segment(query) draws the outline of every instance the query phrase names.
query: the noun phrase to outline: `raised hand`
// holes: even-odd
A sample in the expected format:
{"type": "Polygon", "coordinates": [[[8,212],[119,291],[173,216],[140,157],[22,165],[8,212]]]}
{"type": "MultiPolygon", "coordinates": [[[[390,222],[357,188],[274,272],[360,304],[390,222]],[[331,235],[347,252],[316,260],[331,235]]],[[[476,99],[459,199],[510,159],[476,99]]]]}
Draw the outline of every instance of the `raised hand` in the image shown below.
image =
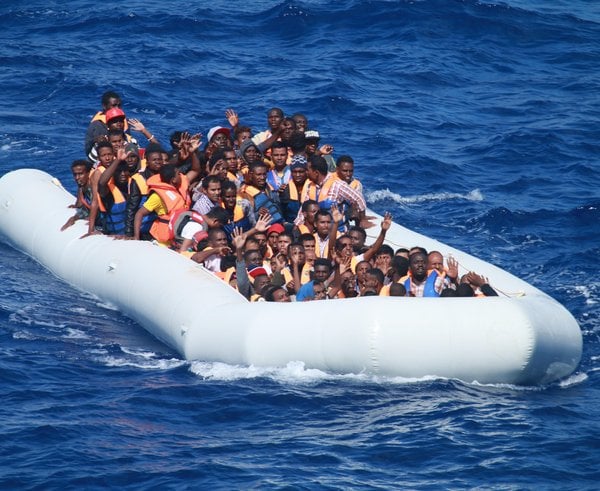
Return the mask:
{"type": "Polygon", "coordinates": [[[225,115],[231,127],[234,128],[239,125],[239,119],[238,115],[235,111],[234,109],[229,108],[225,111],[225,115]]]}
{"type": "Polygon", "coordinates": [[[131,118],[132,119],[128,119],[128,124],[132,130],[138,132],[142,132],[146,129],[144,125],[141,121],[137,119],[131,118]]]}

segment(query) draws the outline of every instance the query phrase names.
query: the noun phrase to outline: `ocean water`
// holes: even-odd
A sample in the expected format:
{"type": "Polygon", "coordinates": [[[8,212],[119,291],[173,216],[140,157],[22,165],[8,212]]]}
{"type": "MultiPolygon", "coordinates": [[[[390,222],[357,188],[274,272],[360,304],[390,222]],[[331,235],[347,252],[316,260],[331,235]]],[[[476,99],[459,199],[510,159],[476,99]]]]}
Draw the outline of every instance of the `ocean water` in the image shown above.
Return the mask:
{"type": "Polygon", "coordinates": [[[284,367],[259,368],[185,361],[110,306],[61,282],[24,255],[0,243],[0,488],[20,489],[597,489],[600,478],[600,281],[600,82],[600,4],[593,1],[510,0],[505,2],[344,0],[340,1],[170,2],[4,1],[0,6],[0,174],[23,166],[48,170],[74,191],[69,164],[82,156],[84,132],[106,89],[121,92],[127,116],[139,118],[162,142],[175,129],[202,132],[225,122],[224,110],[232,106],[256,132],[266,128],[266,110],[277,105],[287,113],[302,112],[337,153],[353,155],[372,210],[392,212],[396,221],[499,265],[556,297],[580,322],[584,341],[582,364],[571,377],[546,387],[485,386],[467,381],[437,379],[408,380],[319,372],[296,362],[284,367]]]}

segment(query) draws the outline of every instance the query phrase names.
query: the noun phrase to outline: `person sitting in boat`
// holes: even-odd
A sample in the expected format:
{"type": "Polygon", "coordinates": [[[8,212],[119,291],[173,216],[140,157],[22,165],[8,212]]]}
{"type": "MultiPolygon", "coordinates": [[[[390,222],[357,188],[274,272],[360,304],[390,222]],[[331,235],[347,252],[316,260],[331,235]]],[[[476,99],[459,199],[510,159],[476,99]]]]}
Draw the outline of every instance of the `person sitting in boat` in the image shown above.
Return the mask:
{"type": "Polygon", "coordinates": [[[318,279],[314,279],[309,283],[306,284],[306,288],[304,288],[300,297],[296,296],[296,301],[302,301],[304,302],[309,301],[324,300],[329,299],[326,286],[324,282],[318,279]]]}
{"type": "Polygon", "coordinates": [[[267,302],[292,302],[289,294],[283,287],[279,286],[269,286],[262,289],[262,295],[267,302]]]}
{"type": "Polygon", "coordinates": [[[129,185],[130,175],[128,166],[126,160],[126,154],[124,148],[120,148],[117,154],[117,156],[100,176],[97,183],[98,203],[103,232],[109,235],[116,235],[133,236],[132,223],[128,226],[127,219],[127,199],[129,195],[129,185]]]}
{"type": "Polygon", "coordinates": [[[444,258],[442,254],[438,251],[430,251],[428,254],[428,269],[433,271],[433,269],[437,270],[439,274],[447,277],[454,285],[458,284],[458,263],[453,257],[449,256],[447,260],[447,268],[444,267],[444,258]]]}
{"type": "MultiPolygon", "coordinates": [[[[127,200],[127,222],[133,224],[137,211],[143,206],[147,199],[150,191],[147,182],[151,176],[158,175],[164,162],[163,157],[163,150],[158,144],[151,144],[146,147],[145,154],[145,168],[138,172],[131,174],[129,193],[127,200]]],[[[140,236],[141,240],[153,240],[149,232],[153,222],[156,218],[156,214],[152,213],[144,216],[141,223],[140,236]]],[[[133,150],[130,143],[125,149],[133,150]]]]}
{"type": "Polygon", "coordinates": [[[319,132],[315,130],[307,130],[305,133],[305,143],[306,141],[305,152],[308,160],[313,156],[320,156],[324,158],[327,163],[328,172],[335,172],[336,166],[336,162],[333,156],[334,147],[330,144],[326,144],[319,146],[320,138],[319,132]]]}
{"type": "MultiPolygon", "coordinates": [[[[336,178],[334,174],[328,174],[326,161],[321,156],[312,156],[308,163],[307,174],[310,182],[302,199],[302,201],[309,199],[318,201],[320,209],[329,210],[334,205],[341,207],[348,205],[353,207],[357,212],[357,218],[361,223],[362,226],[371,226],[365,218],[366,203],[361,193],[353,189],[345,182],[336,178]]],[[[298,225],[304,222],[304,217],[301,211],[295,222],[298,225]]],[[[343,231],[347,224],[346,222],[341,222],[340,227],[343,231]]]]}
{"type": "Polygon", "coordinates": [[[379,296],[384,285],[385,275],[379,268],[372,268],[367,271],[365,278],[365,282],[360,294],[361,296],[365,296],[365,292],[370,291],[374,291],[379,296]]]}
{"type": "Polygon", "coordinates": [[[302,244],[304,248],[305,252],[305,256],[306,262],[312,266],[316,257],[316,253],[315,251],[316,245],[316,241],[313,235],[309,233],[304,233],[306,234],[301,234],[298,238],[298,242],[302,244]]]}
{"type": "Polygon", "coordinates": [[[267,172],[267,184],[271,192],[274,192],[280,195],[283,193],[287,186],[291,176],[291,172],[290,168],[287,164],[288,152],[286,144],[280,141],[273,144],[271,148],[271,160],[274,167],[267,172]]]}
{"type": "Polygon", "coordinates": [[[428,257],[426,253],[419,251],[410,255],[409,262],[409,277],[403,283],[406,289],[408,296],[417,297],[438,297],[443,289],[451,285],[450,280],[444,275],[440,274],[438,270],[428,270],[428,257]]]}
{"type": "Polygon", "coordinates": [[[207,246],[208,234],[210,230],[215,229],[222,230],[228,219],[227,213],[221,207],[214,207],[207,214],[203,215],[191,210],[183,209],[176,212],[170,220],[169,229],[173,237],[171,243],[179,252],[190,258],[194,253],[202,250],[207,246]]]}
{"type": "MultiPolygon", "coordinates": [[[[394,255],[393,248],[387,244],[382,244],[375,254],[374,259],[374,267],[379,269],[384,273],[385,279],[384,284],[389,284],[392,273],[391,272],[391,262],[394,255]]],[[[370,258],[366,258],[367,260],[370,258]]]]}
{"type": "Polygon", "coordinates": [[[166,246],[171,245],[173,237],[169,229],[169,222],[176,211],[189,209],[191,201],[189,194],[189,182],[186,176],[181,174],[174,164],[166,164],[161,167],[159,174],[152,177],[146,181],[151,192],[147,200],[136,213],[134,220],[134,239],[140,240],[142,219],[148,214],[155,213],[158,217],[153,223],[150,230],[150,235],[160,244],[166,246]]]}
{"type": "Polygon", "coordinates": [[[338,229],[338,225],[342,219],[342,215],[338,210],[336,205],[331,205],[331,214],[328,210],[319,209],[315,216],[315,227],[316,231],[313,235],[316,243],[315,253],[317,257],[327,258],[332,259],[335,246],[335,240],[339,234],[338,229]]]}
{"type": "Polygon", "coordinates": [[[278,244],[279,235],[286,231],[283,225],[279,223],[275,223],[270,226],[267,230],[267,239],[269,248],[270,256],[278,255],[279,251],[278,244]]]}
{"type": "Polygon", "coordinates": [[[267,165],[263,162],[259,161],[254,161],[250,166],[247,178],[247,182],[240,187],[239,195],[249,201],[253,206],[253,210],[256,220],[261,215],[270,214],[272,218],[273,223],[282,223],[284,220],[278,203],[278,199],[275,193],[271,193],[267,186],[266,178],[268,169],[267,165]]]}
{"type": "Polygon", "coordinates": [[[273,136],[273,134],[277,132],[284,118],[284,114],[282,109],[275,107],[270,109],[267,113],[267,121],[269,128],[263,131],[258,133],[252,137],[252,142],[257,146],[266,141],[273,136]]]}
{"type": "MultiPolygon", "coordinates": [[[[301,207],[301,197],[304,192],[308,182],[306,165],[299,162],[295,162],[290,167],[290,179],[284,189],[280,192],[279,197],[280,204],[285,222],[293,224],[301,207]]],[[[309,222],[307,217],[304,222],[309,222]]],[[[306,229],[308,232],[308,225],[306,229]]],[[[315,202],[317,206],[319,205],[315,202]]]]}
{"type": "Polygon", "coordinates": [[[77,196],[75,204],[68,206],[76,209],[75,214],[67,220],[60,230],[63,231],[74,224],[77,220],[84,219],[88,219],[93,198],[93,193],[90,184],[90,175],[92,168],[92,164],[86,160],[75,160],[71,165],[71,170],[74,180],[77,185],[77,196]]]}
{"type": "Polygon", "coordinates": [[[90,208],[88,231],[87,235],[102,233],[103,230],[99,218],[99,206],[98,183],[99,179],[102,174],[110,165],[115,159],[115,153],[111,144],[107,140],[102,140],[96,146],[98,157],[98,166],[91,171],[89,178],[89,184],[92,190],[92,202],[90,208]]]}
{"type": "Polygon", "coordinates": [[[287,256],[288,251],[288,247],[293,243],[293,235],[288,232],[284,230],[279,235],[277,241],[277,249],[280,254],[287,256]]]}
{"type": "Polygon", "coordinates": [[[348,232],[347,232],[352,241],[354,254],[358,255],[365,252],[368,248],[365,244],[367,236],[365,229],[359,226],[356,225],[349,227],[348,232]]]}
{"type": "Polygon", "coordinates": [[[225,231],[219,228],[211,228],[208,230],[207,241],[207,246],[191,256],[192,260],[203,265],[207,269],[212,272],[221,272],[221,259],[225,256],[231,254],[231,249],[228,245],[227,235],[226,235],[225,231]]]}
{"type": "MultiPolygon", "coordinates": [[[[256,222],[251,204],[248,200],[238,196],[236,184],[229,179],[221,183],[221,205],[229,216],[229,221],[224,228],[229,240],[231,240],[234,228],[240,228],[243,232],[247,232],[254,226],[256,222]]],[[[265,254],[266,252],[266,243],[265,245],[265,254]]]]}
{"type": "Polygon", "coordinates": [[[318,202],[314,200],[309,199],[303,202],[302,202],[298,216],[302,215],[302,223],[296,224],[297,220],[294,220],[295,225],[294,230],[299,234],[314,234],[316,231],[316,227],[315,223],[316,213],[320,210],[318,202]]]}
{"type": "Polygon", "coordinates": [[[215,175],[208,175],[202,180],[199,193],[195,195],[196,200],[192,209],[201,214],[205,214],[213,208],[221,205],[221,180],[219,176],[215,175]]]}
{"type": "Polygon", "coordinates": [[[296,131],[304,133],[304,132],[308,130],[308,120],[306,116],[304,114],[300,113],[296,113],[291,116],[291,117],[294,121],[296,124],[296,131]]]}
{"type": "Polygon", "coordinates": [[[328,291],[329,287],[329,283],[333,280],[332,275],[332,268],[331,263],[329,260],[322,258],[317,258],[314,264],[311,281],[308,282],[302,285],[296,294],[296,301],[303,301],[307,297],[314,295],[313,285],[314,285],[313,279],[322,282],[325,286],[325,290],[328,291]]]}
{"type": "Polygon", "coordinates": [[[236,190],[239,189],[244,181],[245,175],[239,170],[239,161],[237,157],[236,153],[234,149],[225,149],[223,152],[223,159],[225,163],[226,174],[227,180],[231,181],[236,185],[236,190]]]}
{"type": "Polygon", "coordinates": [[[476,273],[471,271],[461,277],[459,286],[457,288],[457,296],[474,296],[479,297],[494,296],[498,296],[498,294],[490,285],[488,279],[476,273]],[[472,293],[473,294],[469,294],[469,290],[462,285],[468,285],[472,293]]]}
{"type": "Polygon", "coordinates": [[[251,127],[238,125],[234,131],[234,139],[233,146],[234,150],[239,151],[243,142],[251,139],[252,135],[252,131],[251,127]]]}
{"type": "Polygon", "coordinates": [[[306,258],[304,248],[301,243],[295,242],[287,246],[286,256],[279,254],[278,257],[285,259],[285,265],[280,272],[283,277],[283,281],[286,286],[287,291],[291,293],[296,293],[302,285],[306,284],[311,280],[312,266],[306,263],[306,258]]]}

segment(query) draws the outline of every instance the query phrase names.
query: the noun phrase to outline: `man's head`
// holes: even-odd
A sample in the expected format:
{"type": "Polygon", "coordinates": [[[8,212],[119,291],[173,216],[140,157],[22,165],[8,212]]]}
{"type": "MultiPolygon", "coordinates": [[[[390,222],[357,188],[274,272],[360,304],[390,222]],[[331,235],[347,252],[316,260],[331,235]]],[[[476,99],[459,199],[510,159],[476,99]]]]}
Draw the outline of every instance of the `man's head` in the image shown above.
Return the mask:
{"type": "Polygon", "coordinates": [[[317,258],[314,263],[313,270],[313,278],[322,281],[326,281],[329,277],[331,273],[331,265],[330,261],[324,258],[317,258]]]}
{"type": "Polygon", "coordinates": [[[74,160],[71,166],[71,169],[73,177],[78,187],[83,188],[88,184],[89,180],[89,176],[91,168],[91,163],[85,160],[74,160]]]}
{"type": "Polygon", "coordinates": [[[323,238],[329,235],[332,223],[332,219],[331,215],[328,211],[319,209],[315,216],[315,225],[316,231],[319,236],[323,238]]]}
{"type": "Polygon", "coordinates": [[[102,140],[97,145],[97,153],[99,161],[101,166],[108,167],[114,159],[115,155],[112,145],[107,141],[102,140]]]}
{"type": "Polygon", "coordinates": [[[412,276],[414,280],[421,282],[425,280],[427,276],[427,272],[428,258],[426,253],[419,251],[412,254],[409,259],[409,269],[412,276]]]}
{"type": "Polygon", "coordinates": [[[284,117],[283,111],[279,108],[274,107],[270,109],[267,114],[267,122],[271,131],[271,132],[275,132],[279,127],[284,117]]]}
{"type": "Polygon", "coordinates": [[[443,257],[441,253],[437,251],[431,251],[428,255],[428,269],[432,270],[435,269],[440,273],[444,272],[444,261],[443,257]]]}
{"type": "Polygon", "coordinates": [[[354,162],[351,156],[346,155],[342,155],[337,159],[336,168],[336,172],[338,177],[342,180],[349,184],[353,181],[354,166],[354,162]]]}
{"type": "Polygon", "coordinates": [[[117,108],[121,108],[122,102],[121,98],[117,92],[111,91],[107,91],[102,95],[101,102],[104,112],[108,111],[110,109],[115,107],[117,108]]]}
{"type": "Polygon", "coordinates": [[[254,162],[250,167],[248,174],[249,183],[259,189],[264,189],[266,185],[267,171],[267,165],[262,162],[254,162]]]}
{"type": "Polygon", "coordinates": [[[282,171],[286,167],[288,155],[287,146],[282,141],[277,141],[272,145],[271,150],[271,159],[277,171],[282,171]]]}
{"type": "Polygon", "coordinates": [[[309,179],[314,182],[318,184],[322,181],[327,174],[328,170],[328,166],[327,163],[323,157],[315,155],[312,155],[308,162],[307,174],[309,179]]]}
{"type": "Polygon", "coordinates": [[[219,177],[215,175],[209,175],[203,179],[202,184],[202,191],[210,200],[214,204],[220,204],[221,198],[221,181],[219,177]]]}

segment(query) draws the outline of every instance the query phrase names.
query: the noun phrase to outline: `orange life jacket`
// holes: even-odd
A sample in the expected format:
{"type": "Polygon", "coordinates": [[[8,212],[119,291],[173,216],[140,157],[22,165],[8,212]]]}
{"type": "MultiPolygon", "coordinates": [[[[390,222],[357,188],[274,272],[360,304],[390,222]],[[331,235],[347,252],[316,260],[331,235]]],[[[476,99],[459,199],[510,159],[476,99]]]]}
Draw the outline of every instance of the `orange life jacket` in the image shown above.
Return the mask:
{"type": "Polygon", "coordinates": [[[188,190],[189,186],[189,182],[185,175],[181,175],[181,183],[178,189],[172,185],[162,182],[159,174],[155,174],[147,180],[149,190],[158,194],[167,209],[167,214],[158,216],[152,225],[150,233],[157,241],[165,243],[170,241],[170,236],[169,223],[172,216],[176,211],[183,209],[189,209],[191,202],[188,190]]]}

